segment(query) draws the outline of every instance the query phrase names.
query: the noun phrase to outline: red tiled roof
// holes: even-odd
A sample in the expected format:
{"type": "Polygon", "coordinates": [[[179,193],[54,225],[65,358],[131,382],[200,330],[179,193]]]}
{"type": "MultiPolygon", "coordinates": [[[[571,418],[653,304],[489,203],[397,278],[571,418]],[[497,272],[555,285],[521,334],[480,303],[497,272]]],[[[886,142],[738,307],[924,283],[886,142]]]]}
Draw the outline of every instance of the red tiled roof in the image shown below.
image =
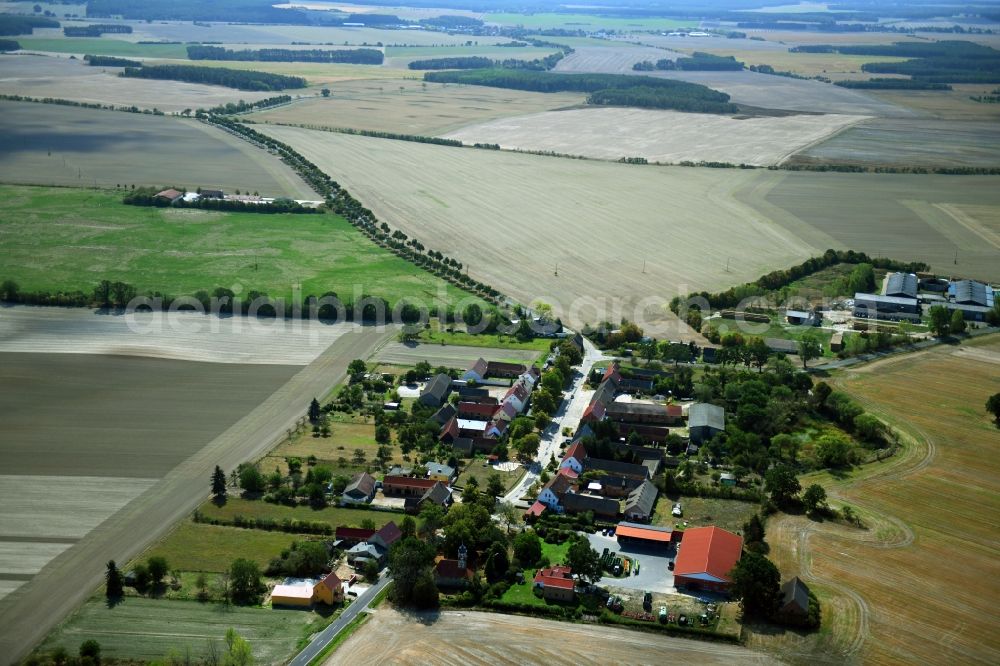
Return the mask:
{"type": "Polygon", "coordinates": [[[331,572],[321,579],[317,585],[322,585],[333,591],[340,589],[342,585],[341,579],[337,576],[335,572],[331,572]]]}
{"type": "Polygon", "coordinates": [[[621,536],[659,542],[668,543],[672,540],[672,532],[668,532],[657,530],[645,529],[641,527],[622,524],[619,524],[616,529],[616,536],[621,536]]]}
{"type": "Polygon", "coordinates": [[[488,419],[494,415],[498,408],[496,404],[487,404],[467,402],[459,402],[457,406],[457,410],[460,415],[470,414],[484,417],[488,419]]]}
{"type": "Polygon", "coordinates": [[[386,476],[383,480],[383,487],[388,486],[395,486],[428,489],[432,487],[436,482],[435,480],[401,476],[386,476]]]}
{"type": "Polygon", "coordinates": [[[386,545],[386,546],[390,546],[403,536],[399,527],[393,522],[391,521],[375,532],[375,536],[379,536],[386,545]]]}
{"type": "Polygon", "coordinates": [[[587,420],[589,416],[598,421],[603,419],[606,411],[605,406],[600,402],[595,401],[588,405],[580,421],[587,420]]]}
{"type": "Polygon", "coordinates": [[[336,539],[340,540],[344,539],[365,541],[375,534],[375,530],[371,529],[338,526],[335,533],[336,539]]]}
{"type": "Polygon", "coordinates": [[[566,460],[570,458],[574,458],[582,463],[587,457],[587,453],[581,441],[577,441],[568,448],[563,459],[566,460]]]}
{"type": "Polygon", "coordinates": [[[683,414],[683,410],[681,405],[673,404],[668,404],[667,407],[667,412],[668,416],[676,418],[680,418],[683,414]]]}
{"type": "Polygon", "coordinates": [[[679,552],[675,561],[674,576],[706,574],[730,583],[729,573],[741,557],[743,541],[741,537],[725,530],[713,526],[690,528],[684,531],[679,552]]]}
{"type": "Polygon", "coordinates": [[[534,583],[540,583],[545,587],[551,587],[570,590],[574,589],[574,582],[571,576],[572,569],[570,567],[558,565],[553,567],[541,569],[537,572],[534,578],[534,583]]]}
{"type": "Polygon", "coordinates": [[[183,196],[183,193],[175,189],[166,189],[156,194],[155,196],[158,197],[173,199],[183,196]]]}
{"type": "Polygon", "coordinates": [[[472,579],[472,571],[466,567],[461,569],[458,565],[458,561],[454,559],[441,559],[437,564],[435,568],[435,575],[440,578],[449,579],[472,579]]]}
{"type": "Polygon", "coordinates": [[[560,467],[558,474],[563,475],[572,479],[577,479],[579,475],[576,471],[569,467],[560,467]]]}
{"type": "Polygon", "coordinates": [[[536,500],[529,509],[525,510],[525,515],[532,515],[536,517],[540,516],[546,509],[546,506],[540,501],[536,500]]]}

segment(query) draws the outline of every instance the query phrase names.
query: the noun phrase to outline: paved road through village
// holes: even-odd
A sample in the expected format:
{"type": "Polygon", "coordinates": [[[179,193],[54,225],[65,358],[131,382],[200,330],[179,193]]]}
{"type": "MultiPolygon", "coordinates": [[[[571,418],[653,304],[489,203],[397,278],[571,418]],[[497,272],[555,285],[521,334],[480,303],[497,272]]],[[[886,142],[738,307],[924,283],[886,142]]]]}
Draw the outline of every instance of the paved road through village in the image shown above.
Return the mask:
{"type": "Polygon", "coordinates": [[[262,455],[277,443],[302,415],[311,399],[325,395],[346,376],[347,365],[355,358],[367,358],[397,332],[395,326],[381,327],[359,327],[343,335],[251,412],[170,472],[145,493],[115,514],[77,543],[53,560],[28,583],[0,601],[0,662],[5,664],[19,660],[61,620],[84,601],[101,582],[107,560],[128,561],[206,499],[211,471],[217,464],[226,470],[234,469],[238,464],[262,455]]]}

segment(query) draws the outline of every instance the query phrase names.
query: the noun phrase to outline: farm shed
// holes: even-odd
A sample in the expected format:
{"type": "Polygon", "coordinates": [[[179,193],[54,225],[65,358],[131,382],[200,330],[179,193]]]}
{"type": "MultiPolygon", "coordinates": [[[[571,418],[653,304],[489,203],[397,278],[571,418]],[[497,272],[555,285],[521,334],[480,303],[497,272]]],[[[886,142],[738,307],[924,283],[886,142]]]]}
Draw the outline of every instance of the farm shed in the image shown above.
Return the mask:
{"type": "Polygon", "coordinates": [[[313,591],[313,587],[307,584],[301,584],[291,585],[279,584],[273,589],[271,598],[272,606],[305,607],[310,607],[312,603],[313,591]]]}
{"type": "Polygon", "coordinates": [[[717,434],[725,431],[725,411],[722,407],[706,403],[696,403],[691,405],[688,418],[690,439],[692,443],[699,444],[709,440],[717,434]]]}
{"type": "Polygon", "coordinates": [[[727,593],[731,584],[730,572],[741,557],[743,541],[740,536],[717,527],[692,527],[684,531],[675,564],[674,573],[676,587],[727,593]]]}
{"type": "Polygon", "coordinates": [[[901,297],[916,298],[918,289],[918,279],[916,274],[910,273],[895,272],[888,275],[885,284],[884,295],[892,297],[901,297]]]}
{"type": "Polygon", "coordinates": [[[798,345],[794,340],[790,340],[777,338],[765,338],[765,343],[770,351],[777,353],[790,354],[794,354],[798,352],[798,345]]]}
{"type": "Polygon", "coordinates": [[[442,373],[437,375],[426,384],[420,395],[419,400],[422,404],[434,407],[439,407],[447,399],[451,389],[452,380],[450,376],[442,373]]]}
{"type": "Polygon", "coordinates": [[[646,525],[629,522],[622,522],[617,526],[615,534],[620,545],[639,545],[666,548],[673,542],[673,533],[671,528],[646,525]]]}

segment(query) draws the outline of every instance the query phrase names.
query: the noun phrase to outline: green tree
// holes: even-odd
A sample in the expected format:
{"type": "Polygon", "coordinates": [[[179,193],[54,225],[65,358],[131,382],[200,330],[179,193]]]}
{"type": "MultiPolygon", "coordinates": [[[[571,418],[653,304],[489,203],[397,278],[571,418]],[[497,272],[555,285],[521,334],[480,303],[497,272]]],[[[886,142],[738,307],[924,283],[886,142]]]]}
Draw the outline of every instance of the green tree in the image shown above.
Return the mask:
{"type": "Polygon", "coordinates": [[[435,583],[431,572],[427,570],[419,576],[414,585],[411,598],[413,604],[416,608],[425,610],[438,608],[440,602],[438,589],[435,583]]]}
{"type": "Polygon", "coordinates": [[[81,659],[88,658],[95,664],[100,664],[101,660],[101,647],[97,640],[89,639],[82,642],[79,648],[79,655],[81,659]]]}
{"type": "Polygon", "coordinates": [[[107,564],[105,577],[106,583],[106,597],[110,600],[116,600],[121,598],[124,593],[124,588],[123,577],[114,560],[110,560],[107,564]]]}
{"type": "Polygon", "coordinates": [[[230,593],[232,601],[239,604],[254,604],[258,603],[265,587],[261,579],[261,573],[256,562],[243,558],[239,558],[233,561],[230,570],[230,593]]]}
{"type": "Polygon", "coordinates": [[[427,540],[433,537],[438,529],[440,529],[444,522],[445,516],[443,509],[438,505],[428,501],[421,509],[419,515],[420,521],[418,529],[418,534],[422,539],[427,540]]]}
{"type": "Polygon", "coordinates": [[[364,361],[360,359],[356,359],[351,361],[348,367],[348,373],[354,381],[356,380],[366,373],[367,367],[364,361]]]}
{"type": "Polygon", "coordinates": [[[477,327],[483,321],[483,313],[481,308],[478,304],[472,303],[467,306],[463,311],[462,318],[467,327],[477,327]]]}
{"type": "Polygon", "coordinates": [[[766,552],[765,536],[766,536],[764,524],[758,513],[754,513],[751,517],[743,526],[743,533],[745,545],[748,550],[755,552],[766,552]]]}
{"type": "Polygon", "coordinates": [[[831,433],[820,437],[816,442],[815,453],[817,460],[825,467],[833,468],[845,466],[849,464],[851,450],[849,441],[844,436],[831,433]]]}
{"type": "Polygon", "coordinates": [[[865,413],[855,416],[853,422],[855,434],[863,440],[875,444],[883,441],[885,437],[886,429],[885,425],[877,418],[870,414],[865,413]]]}
{"type": "Polygon", "coordinates": [[[321,93],[324,98],[326,98],[330,97],[331,93],[330,89],[328,88],[323,88],[322,90],[321,88],[321,93]]]}
{"type": "Polygon", "coordinates": [[[506,576],[510,566],[506,545],[503,542],[497,541],[492,543],[487,553],[485,563],[485,574],[488,582],[493,583],[503,580],[506,576]]]}
{"type": "Polygon", "coordinates": [[[802,497],[803,504],[809,514],[814,514],[821,513],[827,509],[826,501],[827,497],[826,493],[823,487],[818,484],[812,484],[804,490],[802,497]]]}
{"type": "Polygon", "coordinates": [[[259,470],[253,464],[244,464],[240,466],[239,475],[239,479],[240,487],[245,491],[251,493],[256,493],[264,491],[266,487],[266,480],[259,470]]]}
{"type": "Polygon", "coordinates": [[[94,290],[94,300],[100,307],[105,308],[111,307],[112,301],[112,297],[111,282],[107,280],[100,280],[94,290]]]}
{"type": "Polygon", "coordinates": [[[18,298],[20,287],[14,280],[4,280],[0,285],[0,301],[16,302],[18,298]]]}
{"type": "Polygon", "coordinates": [[[221,666],[251,666],[254,662],[251,646],[246,640],[236,633],[233,628],[229,628],[226,633],[227,652],[224,656],[221,666]]]}
{"type": "Polygon", "coordinates": [[[740,601],[744,616],[748,617],[769,618],[776,612],[781,598],[780,585],[780,572],[770,560],[758,553],[748,552],[743,555],[730,574],[733,582],[731,590],[732,597],[740,601]]]}
{"type": "Polygon", "coordinates": [[[928,312],[929,318],[929,325],[933,334],[938,337],[943,337],[948,335],[951,329],[951,316],[947,308],[939,305],[935,305],[930,308],[928,312]]]}
{"type": "Polygon", "coordinates": [[[590,546],[589,542],[584,538],[578,538],[569,547],[566,557],[566,563],[580,579],[594,584],[601,578],[602,570],[600,554],[590,546]]]}
{"type": "Polygon", "coordinates": [[[317,399],[313,398],[310,404],[308,411],[308,417],[310,422],[315,424],[319,421],[321,413],[320,405],[317,399]]]}
{"type": "Polygon", "coordinates": [[[211,485],[213,496],[218,500],[224,500],[226,496],[226,476],[222,469],[217,465],[213,473],[211,485]]]}
{"type": "Polygon", "coordinates": [[[817,335],[814,331],[810,330],[805,332],[800,338],[798,342],[798,352],[803,364],[803,369],[806,369],[808,361],[813,359],[818,358],[822,355],[822,345],[817,335]]]}
{"type": "Polygon", "coordinates": [[[487,480],[486,491],[490,496],[497,497],[504,495],[505,486],[498,473],[494,472],[489,475],[487,480]]]}
{"type": "Polygon", "coordinates": [[[538,434],[534,433],[528,433],[514,442],[514,448],[522,458],[531,459],[537,455],[540,444],[540,438],[538,434]]]}
{"type": "Polygon", "coordinates": [[[748,342],[746,348],[747,359],[758,368],[758,372],[762,372],[763,367],[766,365],[771,355],[771,351],[762,337],[752,337],[748,342]]]}
{"type": "Polygon", "coordinates": [[[387,444],[391,439],[391,431],[388,425],[383,423],[377,426],[375,430],[375,439],[378,444],[387,444]]]}
{"type": "Polygon", "coordinates": [[[515,556],[523,567],[529,567],[538,562],[542,554],[542,546],[540,538],[533,532],[526,531],[517,535],[514,540],[513,547],[515,556]]]}
{"type": "Polygon", "coordinates": [[[167,574],[169,570],[168,562],[163,556],[154,556],[147,559],[147,567],[153,585],[160,585],[167,574]]]}
{"type": "Polygon", "coordinates": [[[780,506],[786,505],[794,499],[801,489],[801,485],[796,477],[794,469],[784,464],[779,464],[768,470],[765,475],[765,489],[774,503],[780,506]]]}
{"type": "Polygon", "coordinates": [[[394,581],[392,592],[393,601],[402,606],[414,605],[418,581],[430,576],[430,570],[435,558],[436,550],[433,545],[420,540],[415,537],[411,537],[398,540],[390,549],[388,562],[394,581]]]}
{"type": "Polygon", "coordinates": [[[405,516],[399,525],[403,538],[412,537],[416,535],[416,522],[412,516],[405,516]]]}
{"type": "Polygon", "coordinates": [[[954,334],[961,334],[965,332],[967,327],[962,311],[957,309],[952,312],[950,324],[950,332],[954,334]]]}
{"type": "Polygon", "coordinates": [[[995,424],[1000,428],[1000,393],[996,393],[989,397],[986,402],[986,410],[993,416],[995,424]]]}

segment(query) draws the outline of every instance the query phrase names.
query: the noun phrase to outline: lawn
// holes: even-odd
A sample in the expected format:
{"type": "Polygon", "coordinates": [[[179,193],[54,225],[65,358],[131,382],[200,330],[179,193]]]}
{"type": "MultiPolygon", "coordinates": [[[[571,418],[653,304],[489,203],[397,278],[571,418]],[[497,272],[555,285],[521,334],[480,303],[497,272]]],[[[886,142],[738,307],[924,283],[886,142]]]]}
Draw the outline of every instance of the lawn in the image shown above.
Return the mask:
{"type": "Polygon", "coordinates": [[[505,491],[508,491],[518,483],[525,473],[526,469],[522,465],[512,472],[503,472],[488,465],[484,459],[478,457],[468,462],[456,481],[457,486],[464,487],[470,478],[477,478],[480,490],[484,490],[490,475],[497,474],[504,483],[505,491]]]}
{"type": "Polygon", "coordinates": [[[420,337],[421,342],[472,347],[480,347],[498,349],[510,349],[536,351],[544,355],[548,354],[553,340],[546,338],[537,338],[527,341],[520,341],[511,336],[500,334],[470,334],[464,331],[443,331],[433,328],[422,330],[420,337]]]}
{"type": "Polygon", "coordinates": [[[76,654],[81,642],[87,639],[96,639],[101,647],[101,656],[107,659],[135,662],[161,660],[169,653],[184,655],[188,650],[193,658],[202,658],[207,655],[210,643],[214,642],[220,653],[225,651],[224,636],[231,626],[251,644],[256,662],[261,664],[282,663],[289,657],[315,616],[301,611],[251,608],[185,601],[169,601],[140,598],[130,598],[110,609],[101,598],[89,601],[47,637],[37,651],[44,655],[59,647],[65,647],[70,654],[76,654]]]}
{"type": "Polygon", "coordinates": [[[224,521],[232,521],[236,516],[282,520],[319,521],[328,523],[333,526],[346,526],[359,527],[364,520],[371,519],[377,527],[392,521],[399,522],[402,518],[401,514],[383,511],[346,508],[329,506],[318,510],[307,506],[297,506],[293,507],[265,502],[261,500],[248,500],[240,498],[229,498],[224,506],[219,507],[209,500],[198,509],[206,518],[224,521]]]}
{"type": "Polygon", "coordinates": [[[560,544],[555,544],[542,540],[542,554],[549,559],[551,565],[561,564],[565,563],[565,559],[569,549],[571,542],[568,540],[560,544]]]}
{"type": "Polygon", "coordinates": [[[282,532],[245,529],[212,525],[185,520],[139,558],[144,561],[153,556],[166,557],[171,570],[213,572],[222,572],[228,570],[233,560],[241,557],[255,561],[263,570],[269,562],[294,541],[302,541],[310,537],[282,532]]]}
{"type": "Polygon", "coordinates": [[[669,527],[682,528],[686,522],[688,527],[715,526],[734,532],[742,533],[744,524],[760,508],[757,504],[735,500],[713,498],[683,497],[680,500],[683,510],[683,517],[677,519],[670,514],[674,502],[664,497],[657,504],[652,524],[669,527]]]}
{"type": "Polygon", "coordinates": [[[117,192],[0,185],[0,197],[5,201],[0,216],[0,254],[3,258],[1,279],[14,279],[24,291],[91,290],[100,279],[121,280],[135,285],[140,293],[153,290],[177,296],[241,284],[244,293],[253,288],[276,297],[290,297],[294,284],[301,284],[302,295],[336,292],[347,303],[366,293],[380,296],[392,303],[403,297],[431,305],[441,292],[454,302],[467,294],[373,244],[338,215],[269,215],[123,206],[117,192]]]}
{"type": "MultiPolygon", "coordinates": [[[[375,462],[378,445],[374,438],[374,423],[347,422],[334,419],[330,421],[331,437],[314,437],[311,428],[304,429],[279,445],[260,461],[259,468],[265,474],[271,473],[276,467],[284,474],[288,473],[286,457],[298,457],[305,463],[310,456],[315,456],[318,464],[328,466],[337,474],[350,475],[359,471],[366,471],[375,462]],[[358,448],[364,453],[366,462],[362,464],[354,464],[353,457],[358,448]]],[[[400,464],[404,462],[399,447],[394,444],[391,446],[393,454],[389,464],[400,464]]]]}
{"type": "Polygon", "coordinates": [[[105,38],[92,39],[86,38],[56,38],[20,37],[16,39],[23,49],[30,50],[62,53],[119,56],[129,56],[153,58],[172,58],[187,59],[186,45],[181,44],[142,44],[121,40],[105,38]]]}

